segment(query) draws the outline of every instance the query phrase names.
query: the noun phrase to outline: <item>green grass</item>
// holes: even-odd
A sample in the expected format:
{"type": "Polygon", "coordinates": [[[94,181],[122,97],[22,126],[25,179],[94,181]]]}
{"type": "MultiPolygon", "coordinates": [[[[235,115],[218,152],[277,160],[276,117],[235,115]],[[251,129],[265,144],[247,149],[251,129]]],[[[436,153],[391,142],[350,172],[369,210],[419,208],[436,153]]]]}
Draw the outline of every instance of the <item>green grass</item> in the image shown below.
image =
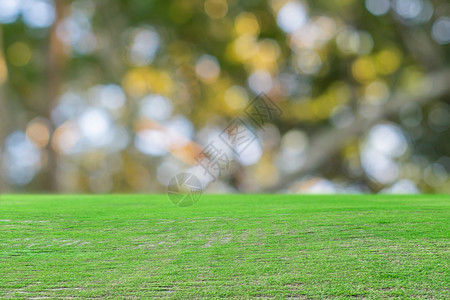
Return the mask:
{"type": "Polygon", "coordinates": [[[67,297],[131,298],[168,297],[181,299],[200,298],[295,298],[299,299],[398,298],[449,299],[449,196],[317,196],[251,195],[204,196],[196,205],[186,208],[175,207],[164,195],[53,196],[39,195],[4,195],[0,200],[0,298],[67,297]]]}

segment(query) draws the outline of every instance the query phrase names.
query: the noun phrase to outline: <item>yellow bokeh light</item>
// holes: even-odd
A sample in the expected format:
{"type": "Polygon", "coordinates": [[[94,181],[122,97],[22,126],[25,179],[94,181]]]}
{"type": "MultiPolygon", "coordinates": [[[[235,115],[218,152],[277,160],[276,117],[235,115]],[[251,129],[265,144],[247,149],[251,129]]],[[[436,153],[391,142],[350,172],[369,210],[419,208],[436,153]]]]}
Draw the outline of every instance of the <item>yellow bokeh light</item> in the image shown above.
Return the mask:
{"type": "Polygon", "coordinates": [[[360,82],[364,82],[371,81],[376,78],[376,72],[375,67],[371,59],[367,57],[361,57],[356,60],[352,65],[352,74],[355,79],[360,82]]]}
{"type": "Polygon", "coordinates": [[[280,48],[278,44],[274,41],[275,40],[265,39],[258,44],[258,54],[264,62],[273,62],[277,60],[280,54],[280,48]]]}
{"type": "Polygon", "coordinates": [[[173,89],[173,84],[172,80],[170,76],[167,72],[148,68],[144,67],[145,68],[138,68],[132,69],[126,73],[123,79],[122,83],[125,90],[128,94],[136,98],[141,97],[151,92],[163,95],[169,96],[173,89]]]}
{"type": "Polygon", "coordinates": [[[255,36],[251,35],[244,35],[236,39],[233,44],[234,56],[238,61],[242,61],[242,62],[250,58],[254,55],[256,54],[258,48],[257,46],[257,42],[255,36]]]}
{"type": "Polygon", "coordinates": [[[23,66],[27,64],[28,64],[31,59],[31,51],[28,45],[22,42],[16,42],[7,48],[7,57],[10,63],[16,66],[23,66]]]}
{"type": "Polygon", "coordinates": [[[401,60],[401,56],[398,50],[396,49],[390,49],[388,50],[383,50],[379,52],[376,56],[376,70],[381,74],[390,74],[394,72],[399,68],[401,60]]]}
{"type": "Polygon", "coordinates": [[[0,85],[4,83],[6,80],[8,76],[8,72],[7,68],[6,63],[3,57],[0,54],[0,85]]]}
{"type": "Polygon", "coordinates": [[[123,82],[123,86],[126,92],[132,96],[136,98],[144,96],[150,89],[148,83],[146,72],[142,72],[136,69],[135,69],[128,71],[124,77],[123,82]]]}
{"type": "Polygon", "coordinates": [[[311,102],[310,101],[311,109],[311,110],[315,116],[319,119],[324,119],[328,118],[331,113],[331,112],[336,105],[336,98],[331,94],[326,94],[320,96],[316,99],[311,102]]]}
{"type": "Polygon", "coordinates": [[[225,91],[224,99],[227,106],[233,110],[239,110],[245,108],[248,103],[248,96],[246,90],[243,88],[235,85],[227,89],[226,93],[225,91]]]}
{"type": "Polygon", "coordinates": [[[226,58],[228,62],[230,62],[234,64],[238,64],[240,62],[240,58],[236,55],[235,48],[235,41],[228,43],[225,48],[225,58],[226,58]]]}
{"type": "Polygon", "coordinates": [[[400,77],[400,84],[401,88],[411,93],[419,92],[420,91],[424,88],[423,83],[422,85],[424,75],[420,70],[415,67],[408,67],[403,70],[400,77]]]}
{"type": "Polygon", "coordinates": [[[163,95],[170,96],[173,90],[173,82],[170,75],[165,71],[159,71],[157,72],[156,72],[152,87],[154,92],[158,93],[163,95]]]}
{"type": "Polygon", "coordinates": [[[204,6],[205,11],[208,16],[214,19],[218,19],[222,18],[227,14],[228,10],[228,6],[226,0],[206,0],[204,6]]]}
{"type": "Polygon", "coordinates": [[[325,119],[328,115],[328,113],[322,108],[324,108],[321,101],[317,101],[317,100],[312,102],[308,105],[310,110],[316,119],[325,119]]]}
{"type": "Polygon", "coordinates": [[[251,35],[258,35],[260,31],[260,29],[258,21],[255,15],[251,13],[245,12],[236,17],[235,22],[235,29],[237,34],[240,35],[250,34],[251,35]]]}
{"type": "Polygon", "coordinates": [[[277,60],[280,54],[280,48],[277,42],[270,39],[266,39],[258,43],[257,52],[251,58],[251,69],[254,70],[260,69],[266,70],[274,74],[278,67],[277,60]]]}
{"type": "Polygon", "coordinates": [[[253,170],[253,175],[258,183],[259,184],[264,187],[269,187],[273,185],[278,182],[279,178],[279,173],[275,166],[274,166],[272,162],[273,158],[267,155],[265,155],[255,167],[253,170]]]}

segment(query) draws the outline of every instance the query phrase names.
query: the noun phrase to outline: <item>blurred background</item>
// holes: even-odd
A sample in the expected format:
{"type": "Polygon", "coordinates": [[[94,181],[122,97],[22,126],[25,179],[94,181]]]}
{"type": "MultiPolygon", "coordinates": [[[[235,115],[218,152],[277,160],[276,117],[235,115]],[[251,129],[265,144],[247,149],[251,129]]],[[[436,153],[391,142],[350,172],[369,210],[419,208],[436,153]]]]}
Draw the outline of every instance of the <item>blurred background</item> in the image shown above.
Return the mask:
{"type": "Polygon", "coordinates": [[[234,117],[243,116],[244,108],[260,93],[266,94],[283,112],[280,117],[254,130],[258,136],[244,154],[233,159],[236,164],[216,180],[209,180],[205,186],[206,193],[238,192],[259,193],[278,192],[303,193],[450,193],[450,65],[450,2],[443,0],[266,0],[171,0],[58,1],[50,0],[0,0],[0,124],[2,192],[119,193],[162,193],[174,174],[195,168],[195,155],[222,131],[234,117]]]}

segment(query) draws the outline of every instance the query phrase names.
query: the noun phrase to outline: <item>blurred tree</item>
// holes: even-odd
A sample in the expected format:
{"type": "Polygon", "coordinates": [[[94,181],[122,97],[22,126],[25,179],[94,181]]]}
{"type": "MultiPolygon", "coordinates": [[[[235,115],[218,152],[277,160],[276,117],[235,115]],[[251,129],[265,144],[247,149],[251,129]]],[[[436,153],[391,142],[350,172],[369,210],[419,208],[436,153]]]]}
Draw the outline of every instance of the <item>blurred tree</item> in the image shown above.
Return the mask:
{"type": "Polygon", "coordinates": [[[208,190],[217,192],[238,190],[246,192],[287,190],[293,192],[449,192],[450,144],[449,66],[450,6],[444,1],[415,0],[315,1],[290,0],[252,1],[225,0],[185,1],[100,1],[4,0],[0,4],[0,98],[3,178],[9,190],[76,192],[162,191],[172,176],[186,168],[193,172],[194,156],[236,116],[244,116],[244,110],[256,95],[264,93],[283,110],[281,117],[257,131],[259,138],[243,155],[233,157],[240,164],[209,185],[208,190]]]}

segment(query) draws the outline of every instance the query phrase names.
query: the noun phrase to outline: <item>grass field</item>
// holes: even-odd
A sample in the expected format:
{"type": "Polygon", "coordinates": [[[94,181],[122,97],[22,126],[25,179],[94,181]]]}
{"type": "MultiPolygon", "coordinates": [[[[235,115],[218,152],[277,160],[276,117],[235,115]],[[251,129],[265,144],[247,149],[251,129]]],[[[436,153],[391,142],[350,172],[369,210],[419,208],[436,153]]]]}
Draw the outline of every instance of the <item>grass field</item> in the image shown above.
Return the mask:
{"type": "Polygon", "coordinates": [[[67,298],[71,297],[130,298],[168,297],[181,299],[200,298],[295,298],[299,299],[398,298],[449,299],[449,248],[450,196],[322,196],[246,195],[203,196],[196,205],[186,208],[175,207],[164,195],[53,196],[39,195],[3,195],[0,200],[0,298],[67,298]]]}

